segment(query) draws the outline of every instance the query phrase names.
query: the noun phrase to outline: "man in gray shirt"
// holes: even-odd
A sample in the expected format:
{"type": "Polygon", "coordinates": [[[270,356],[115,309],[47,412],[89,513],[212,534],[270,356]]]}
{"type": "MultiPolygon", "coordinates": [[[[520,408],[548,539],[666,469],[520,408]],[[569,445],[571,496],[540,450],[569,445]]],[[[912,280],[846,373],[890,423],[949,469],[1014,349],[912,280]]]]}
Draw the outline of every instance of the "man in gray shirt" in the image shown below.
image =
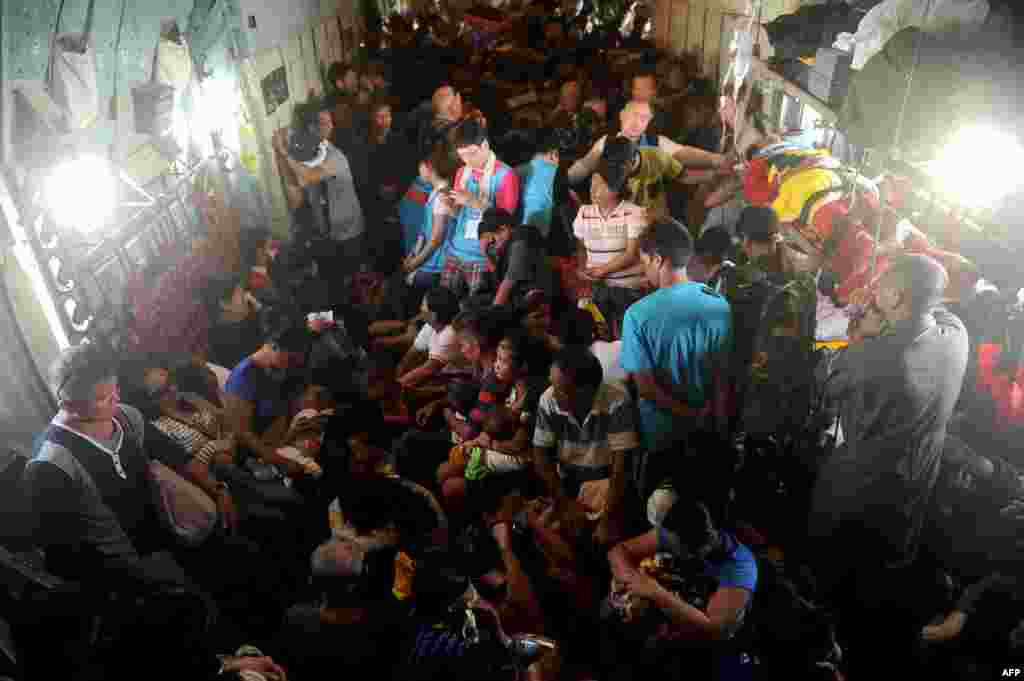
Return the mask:
{"type": "Polygon", "coordinates": [[[961,389],[968,356],[968,335],[960,319],[938,306],[949,279],[943,267],[927,256],[914,255],[895,260],[881,279],[876,298],[858,324],[851,324],[851,345],[837,358],[826,386],[829,396],[840,401],[840,422],[845,440],[822,467],[813,493],[809,532],[815,541],[810,544],[820,591],[841,612],[840,633],[849,643],[846,660],[851,678],[892,675],[914,668],[914,639],[921,635],[915,612],[929,606],[924,588],[935,573],[920,545],[940,466],[949,421],[961,389]]]}
{"type": "Polygon", "coordinates": [[[330,141],[334,131],[333,113],[325,109],[317,112],[316,139],[310,130],[296,130],[288,141],[280,130],[274,139],[274,146],[291,170],[301,192],[291,186],[288,196],[293,209],[298,210],[305,201],[310,205],[315,233],[328,237],[331,254],[324,254],[325,269],[331,281],[332,295],[345,284],[345,278],[358,271],[367,261],[364,214],[357,195],[350,165],[345,155],[330,141]]]}
{"type": "Polygon", "coordinates": [[[911,255],[895,261],[881,279],[875,302],[851,332],[851,345],[836,360],[826,388],[829,396],[840,402],[840,421],[844,442],[823,465],[812,499],[811,534],[821,538],[846,537],[845,530],[855,527],[867,545],[856,550],[866,559],[884,565],[896,565],[912,561],[938,471],[948,423],[960,393],[968,357],[968,334],[960,319],[938,306],[949,279],[941,264],[924,255],[911,255]]]}

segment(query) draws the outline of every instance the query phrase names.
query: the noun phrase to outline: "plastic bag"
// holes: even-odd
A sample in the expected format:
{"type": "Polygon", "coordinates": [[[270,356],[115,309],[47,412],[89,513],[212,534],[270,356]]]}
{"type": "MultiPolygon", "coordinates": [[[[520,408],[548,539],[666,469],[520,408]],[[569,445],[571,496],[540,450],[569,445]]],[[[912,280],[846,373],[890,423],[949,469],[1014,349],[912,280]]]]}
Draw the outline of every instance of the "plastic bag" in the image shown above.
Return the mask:
{"type": "Polygon", "coordinates": [[[100,100],[97,84],[95,56],[93,48],[88,44],[88,33],[65,33],[57,36],[51,49],[51,64],[49,84],[53,99],[63,108],[66,126],[72,131],[89,128],[99,120],[100,112],[100,100]]]}
{"type": "Polygon", "coordinates": [[[161,37],[157,44],[154,74],[154,78],[157,82],[174,87],[176,91],[184,91],[190,83],[192,76],[192,61],[188,46],[184,41],[178,42],[161,37]]]}
{"type": "Polygon", "coordinates": [[[937,33],[955,30],[968,26],[983,24],[990,10],[988,0],[886,0],[869,11],[860,22],[856,34],[842,33],[837,36],[834,47],[844,51],[854,50],[852,68],[859,70],[876,54],[881,51],[892,36],[906,28],[917,27],[928,33],[937,33]]]}

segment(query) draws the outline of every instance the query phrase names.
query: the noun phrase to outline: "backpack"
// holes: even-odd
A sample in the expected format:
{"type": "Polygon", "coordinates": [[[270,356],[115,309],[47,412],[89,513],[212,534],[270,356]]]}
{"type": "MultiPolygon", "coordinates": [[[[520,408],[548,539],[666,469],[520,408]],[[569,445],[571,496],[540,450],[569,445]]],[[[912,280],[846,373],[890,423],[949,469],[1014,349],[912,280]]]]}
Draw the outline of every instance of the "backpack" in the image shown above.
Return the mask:
{"type": "Polygon", "coordinates": [[[781,285],[767,277],[755,283],[739,294],[734,313],[734,368],[743,429],[747,432],[767,435],[796,434],[806,425],[813,395],[815,360],[813,350],[816,309],[813,305],[801,305],[800,287],[806,283],[797,277],[781,285]],[[795,323],[798,327],[796,336],[776,333],[776,329],[795,323]],[[793,320],[793,305],[800,306],[793,320]]]}

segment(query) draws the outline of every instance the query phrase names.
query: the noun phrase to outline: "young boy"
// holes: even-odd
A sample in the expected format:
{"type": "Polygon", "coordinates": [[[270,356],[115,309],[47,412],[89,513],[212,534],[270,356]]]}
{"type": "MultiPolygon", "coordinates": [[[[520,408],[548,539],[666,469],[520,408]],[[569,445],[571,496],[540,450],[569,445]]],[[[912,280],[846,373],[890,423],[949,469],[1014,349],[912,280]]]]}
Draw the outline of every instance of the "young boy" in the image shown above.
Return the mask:
{"type": "Polygon", "coordinates": [[[403,249],[405,257],[402,268],[407,277],[407,282],[415,289],[423,291],[438,285],[447,253],[446,245],[449,223],[455,209],[448,196],[451,180],[457,168],[457,160],[444,143],[438,143],[419,164],[419,174],[399,204],[399,217],[403,227],[403,249]]]}

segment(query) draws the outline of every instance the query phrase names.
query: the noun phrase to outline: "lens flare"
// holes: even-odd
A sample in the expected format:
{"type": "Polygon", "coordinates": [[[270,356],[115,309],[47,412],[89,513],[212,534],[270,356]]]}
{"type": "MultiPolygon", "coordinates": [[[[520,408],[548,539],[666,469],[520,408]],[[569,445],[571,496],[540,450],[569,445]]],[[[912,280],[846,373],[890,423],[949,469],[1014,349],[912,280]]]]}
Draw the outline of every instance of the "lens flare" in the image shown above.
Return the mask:
{"type": "Polygon", "coordinates": [[[937,160],[926,165],[926,172],[935,179],[941,189],[964,205],[975,208],[989,208],[1024,185],[1020,171],[1024,161],[1024,148],[1014,135],[991,127],[975,126],[962,129],[944,149],[937,160]]]}
{"type": "Polygon", "coordinates": [[[117,179],[111,166],[104,158],[92,155],[83,155],[61,163],[55,167],[45,181],[44,194],[52,218],[59,226],[89,233],[104,227],[112,217],[116,205],[117,179]]]}

